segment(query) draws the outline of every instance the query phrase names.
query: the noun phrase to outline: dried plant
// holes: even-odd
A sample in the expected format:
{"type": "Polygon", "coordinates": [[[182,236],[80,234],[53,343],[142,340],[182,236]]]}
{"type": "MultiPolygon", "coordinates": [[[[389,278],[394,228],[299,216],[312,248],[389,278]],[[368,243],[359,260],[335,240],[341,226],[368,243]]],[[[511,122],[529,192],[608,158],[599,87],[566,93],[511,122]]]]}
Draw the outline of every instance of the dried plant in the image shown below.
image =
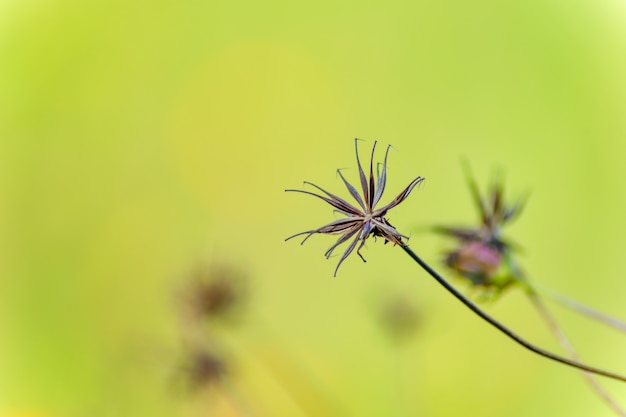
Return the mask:
{"type": "MultiPolygon", "coordinates": [[[[446,265],[460,276],[468,280],[474,288],[478,288],[485,299],[494,298],[512,285],[516,284],[527,288],[532,284],[526,280],[516,261],[516,248],[519,246],[504,237],[503,228],[520,215],[527,199],[522,197],[512,205],[506,205],[504,197],[504,186],[500,180],[496,180],[487,196],[483,198],[480,193],[476,182],[467,163],[464,164],[469,189],[480,216],[480,222],[476,227],[438,226],[433,229],[437,232],[456,239],[456,248],[446,252],[444,257],[446,265]]],[[[626,332],[626,322],[610,316],[554,291],[533,283],[532,290],[543,294],[564,306],[623,332],[626,332]]]]}
{"type": "Polygon", "coordinates": [[[186,352],[180,367],[180,371],[188,390],[192,392],[218,384],[222,380],[225,375],[225,363],[222,357],[207,349],[195,348],[186,352]]]}
{"type": "MultiPolygon", "coordinates": [[[[503,237],[503,229],[506,224],[520,214],[525,198],[510,206],[504,202],[504,187],[501,180],[497,180],[485,199],[481,196],[476,182],[468,166],[465,165],[469,188],[480,215],[480,223],[475,227],[452,227],[442,226],[436,227],[435,231],[455,239],[456,246],[444,255],[446,265],[477,289],[481,290],[482,299],[494,299],[506,289],[514,285],[523,289],[538,312],[558,341],[572,359],[579,360],[578,354],[552,315],[544,304],[536,288],[526,278],[517,264],[514,246],[503,237]]],[[[604,389],[590,373],[581,372],[594,391],[618,414],[626,417],[626,412],[604,389]]],[[[566,298],[571,306],[575,306],[576,310],[617,327],[621,322],[566,298]]],[[[559,295],[553,292],[553,296],[558,299],[559,295]]]]}
{"type": "Polygon", "coordinates": [[[385,238],[385,243],[390,242],[401,245],[403,239],[408,239],[408,237],[399,233],[389,222],[385,217],[390,209],[394,208],[407,198],[415,186],[424,181],[424,177],[419,176],[412,180],[406,188],[401,192],[389,203],[380,208],[376,208],[385,190],[387,177],[387,159],[390,147],[387,148],[382,166],[382,171],[377,170],[376,180],[374,176],[374,158],[377,141],[373,146],[370,159],[369,182],[360,162],[358,150],[358,138],[355,142],[356,157],[362,191],[361,197],[355,187],[346,180],[340,170],[337,171],[349,192],[360,208],[310,182],[305,182],[327,195],[323,196],[306,190],[287,189],[288,192],[296,192],[308,194],[321,199],[329,204],[345,217],[339,219],[319,228],[295,234],[285,240],[289,240],[297,236],[306,235],[302,244],[314,234],[330,234],[341,235],[337,241],[325,252],[327,260],[336,248],[343,243],[354,237],[341,257],[335,269],[334,276],[342,263],[354,250],[358,243],[357,253],[364,262],[366,262],[360,252],[369,236],[385,238]]]}
{"type": "Polygon", "coordinates": [[[520,214],[524,205],[525,199],[519,199],[514,205],[506,205],[504,198],[504,185],[499,179],[495,181],[487,197],[483,198],[480,194],[476,183],[469,173],[469,168],[466,164],[469,188],[480,215],[480,223],[475,227],[457,227],[439,226],[435,228],[436,232],[455,238],[457,242],[455,248],[445,254],[445,262],[447,266],[467,280],[475,287],[480,289],[484,298],[494,297],[516,282],[523,282],[523,277],[521,272],[514,263],[504,261],[512,253],[513,245],[503,237],[503,228],[520,214]]]}
{"type": "Polygon", "coordinates": [[[223,262],[211,264],[207,267],[199,268],[191,277],[182,290],[182,298],[191,319],[224,320],[233,320],[241,309],[247,296],[247,278],[244,272],[232,265],[223,262]]]}
{"type": "Polygon", "coordinates": [[[335,271],[360,242],[357,252],[361,249],[366,239],[370,236],[380,236],[402,248],[410,257],[451,294],[477,315],[504,334],[525,348],[544,357],[581,370],[626,382],[626,377],[612,372],[586,365],[575,360],[560,356],[545,350],[525,340],[488,314],[454,287],[440,274],[417,255],[405,242],[406,237],[393,228],[384,217],[389,209],[394,207],[404,200],[415,186],[422,181],[423,177],[417,177],[390,203],[380,209],[374,209],[384,191],[386,180],[386,156],[383,165],[383,170],[374,178],[373,162],[375,146],[374,144],[370,161],[370,170],[369,183],[359,161],[357,147],[357,161],[363,197],[359,195],[355,188],[347,182],[340,172],[340,176],[349,192],[359,205],[361,210],[348,203],[343,199],[322,189],[314,184],[307,183],[321,191],[326,196],[302,190],[288,190],[312,195],[325,201],[346,217],[319,228],[303,232],[287,238],[287,240],[300,235],[307,235],[302,243],[314,234],[341,234],[340,238],[326,253],[327,258],[337,246],[355,237],[342,256],[335,271]]]}
{"type": "Polygon", "coordinates": [[[205,388],[214,391],[218,391],[225,395],[232,396],[232,388],[225,383],[226,377],[230,376],[231,363],[228,350],[224,348],[220,333],[216,331],[218,322],[223,325],[230,325],[238,317],[247,295],[247,274],[237,266],[227,262],[219,261],[197,267],[186,279],[177,292],[176,303],[180,326],[180,340],[182,348],[182,355],[176,367],[176,380],[188,393],[205,392],[205,388]]]}

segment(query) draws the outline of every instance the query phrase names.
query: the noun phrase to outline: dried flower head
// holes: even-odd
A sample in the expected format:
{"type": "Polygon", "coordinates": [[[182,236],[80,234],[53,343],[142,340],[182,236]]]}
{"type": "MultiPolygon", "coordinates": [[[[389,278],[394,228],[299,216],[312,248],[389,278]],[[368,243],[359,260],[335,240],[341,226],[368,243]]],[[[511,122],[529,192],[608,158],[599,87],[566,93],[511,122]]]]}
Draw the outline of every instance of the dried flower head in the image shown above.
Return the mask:
{"type": "Polygon", "coordinates": [[[458,246],[445,254],[445,261],[447,265],[461,276],[467,279],[475,286],[484,289],[488,293],[497,294],[515,282],[522,279],[521,273],[511,261],[512,249],[512,244],[504,239],[502,235],[502,228],[519,214],[523,207],[523,200],[519,200],[514,204],[509,206],[504,203],[504,188],[500,180],[495,182],[489,195],[485,198],[481,197],[476,182],[468,171],[468,182],[472,195],[480,213],[481,221],[478,227],[472,228],[448,227],[436,227],[437,232],[456,238],[458,246]]]}
{"type": "Polygon", "coordinates": [[[183,290],[183,295],[187,311],[195,319],[233,319],[241,307],[246,296],[246,277],[244,273],[232,265],[224,263],[218,263],[198,269],[194,274],[183,290]]]}
{"type": "Polygon", "coordinates": [[[340,264],[354,251],[358,244],[357,253],[365,263],[360,251],[369,236],[383,237],[386,243],[403,244],[402,238],[408,239],[408,237],[401,234],[393,227],[385,217],[388,211],[405,200],[416,185],[425,180],[420,175],[410,182],[408,186],[389,203],[379,208],[376,208],[385,190],[386,180],[387,159],[390,146],[387,147],[381,172],[379,163],[374,177],[374,156],[377,142],[375,141],[373,146],[370,161],[369,182],[359,160],[358,147],[358,139],[355,139],[355,149],[362,192],[362,196],[345,178],[339,169],[337,172],[350,194],[357,203],[358,207],[310,182],[305,182],[323,193],[323,195],[304,190],[290,189],[285,191],[305,193],[321,199],[331,205],[338,212],[346,217],[341,218],[319,228],[299,233],[289,237],[285,240],[291,239],[297,236],[306,235],[302,244],[313,234],[332,234],[341,235],[337,241],[325,252],[327,260],[337,247],[350,239],[354,238],[341,257],[334,272],[335,277],[340,264]]]}
{"type": "Polygon", "coordinates": [[[193,392],[203,388],[209,387],[219,383],[225,375],[225,366],[223,360],[213,352],[205,349],[194,349],[187,353],[180,368],[181,375],[183,379],[182,381],[188,390],[193,392]]]}

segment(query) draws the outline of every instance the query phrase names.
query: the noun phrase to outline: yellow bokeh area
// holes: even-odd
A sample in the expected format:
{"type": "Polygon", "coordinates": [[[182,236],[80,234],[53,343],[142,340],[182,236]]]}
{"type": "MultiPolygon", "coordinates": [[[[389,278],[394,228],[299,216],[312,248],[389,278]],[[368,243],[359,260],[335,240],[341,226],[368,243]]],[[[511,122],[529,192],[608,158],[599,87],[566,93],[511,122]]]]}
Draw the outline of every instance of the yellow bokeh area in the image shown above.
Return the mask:
{"type": "MultiPolygon", "coordinates": [[[[391,143],[385,204],[419,174],[427,180],[389,214],[389,221],[410,239],[410,246],[466,294],[472,291],[441,262],[451,242],[431,232],[434,225],[472,225],[478,220],[460,161],[468,160],[483,191],[498,172],[505,178],[507,199],[530,195],[523,213],[505,232],[519,247],[519,261],[530,279],[617,317],[626,318],[626,222],[626,112],[626,4],[618,1],[442,2],[323,2],[116,1],[0,1],[0,417],[219,416],[255,417],[615,416],[575,370],[532,355],[489,327],[451,297],[399,248],[370,238],[362,251],[366,264],[353,254],[332,277],[343,248],[327,261],[322,254],[334,241],[333,236],[314,236],[303,245],[287,236],[324,225],[339,216],[324,202],[307,195],[283,192],[309,181],[349,198],[336,170],[358,185],[353,139],[358,136],[362,160],[378,139],[378,159],[391,143]]],[[[625,335],[551,303],[551,309],[586,363],[626,374],[625,335]]],[[[513,289],[483,307],[526,338],[554,352],[563,352],[521,290],[513,289]]],[[[626,385],[601,378],[606,390],[626,407],[626,385]]]]}

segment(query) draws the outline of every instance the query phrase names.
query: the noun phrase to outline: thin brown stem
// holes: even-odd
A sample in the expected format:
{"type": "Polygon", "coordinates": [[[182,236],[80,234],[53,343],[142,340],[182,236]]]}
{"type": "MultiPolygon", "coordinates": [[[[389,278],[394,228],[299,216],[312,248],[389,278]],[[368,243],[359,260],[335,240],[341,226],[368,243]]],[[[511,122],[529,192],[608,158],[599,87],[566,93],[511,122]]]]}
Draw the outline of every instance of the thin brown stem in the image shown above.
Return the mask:
{"type": "MultiPolygon", "coordinates": [[[[537,292],[530,288],[527,293],[532,303],[555,337],[572,359],[579,361],[580,359],[576,351],[558,324],[541,299],[537,292]]],[[[600,384],[594,376],[587,372],[581,371],[582,375],[591,387],[606,404],[622,417],[626,417],[626,412],[610,395],[600,384]]]]}
{"type": "Polygon", "coordinates": [[[621,381],[626,383],[626,377],[619,374],[586,365],[577,361],[560,356],[545,350],[527,341],[515,333],[485,312],[455,288],[444,278],[424,261],[405,244],[401,244],[401,248],[444,288],[473,312],[491,325],[510,338],[525,348],[541,356],[581,370],[621,381]]]}

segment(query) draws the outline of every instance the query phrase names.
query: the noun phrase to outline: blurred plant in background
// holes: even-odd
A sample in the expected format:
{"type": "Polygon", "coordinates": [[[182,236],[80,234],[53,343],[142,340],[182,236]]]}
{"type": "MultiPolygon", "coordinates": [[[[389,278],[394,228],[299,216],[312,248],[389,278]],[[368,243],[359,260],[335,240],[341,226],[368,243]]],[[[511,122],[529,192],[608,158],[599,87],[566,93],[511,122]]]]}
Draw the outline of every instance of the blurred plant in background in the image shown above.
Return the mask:
{"type": "Polygon", "coordinates": [[[503,228],[520,214],[523,208],[523,199],[510,206],[505,203],[504,196],[504,186],[501,179],[497,179],[487,197],[483,198],[480,194],[476,183],[467,167],[468,184],[475,204],[479,210],[480,218],[480,224],[474,228],[470,228],[439,226],[435,228],[437,232],[457,239],[457,247],[445,253],[445,262],[447,266],[471,283],[473,287],[482,290],[481,297],[488,298],[495,297],[511,285],[524,283],[523,275],[515,260],[514,245],[503,237],[503,228]]]}
{"type": "Polygon", "coordinates": [[[248,277],[240,268],[222,261],[201,266],[185,280],[177,295],[176,303],[181,343],[181,353],[182,357],[175,373],[175,382],[190,394],[204,393],[209,395],[213,389],[233,397],[238,397],[230,391],[234,389],[228,382],[232,368],[229,362],[235,360],[223,345],[218,331],[220,326],[231,327],[240,322],[248,293],[248,277]]]}
{"type": "Polygon", "coordinates": [[[234,265],[215,262],[207,267],[201,268],[193,274],[186,286],[182,290],[180,296],[181,309],[190,323],[201,323],[205,321],[218,321],[235,322],[241,319],[242,310],[247,300],[249,287],[247,275],[234,265]]]}
{"type": "MultiPolygon", "coordinates": [[[[497,178],[486,197],[481,196],[476,182],[467,164],[465,164],[467,181],[474,203],[480,215],[480,223],[476,228],[440,226],[435,227],[435,231],[456,240],[456,247],[446,252],[444,258],[445,264],[460,277],[469,282],[473,288],[480,290],[479,297],[482,301],[496,299],[508,288],[516,286],[526,293],[540,315],[566,352],[575,360],[579,360],[578,354],[542,301],[537,290],[525,277],[518,264],[515,245],[504,237],[503,228],[511,221],[521,214],[526,198],[521,199],[509,206],[505,201],[504,186],[502,178],[497,178]]],[[[598,382],[592,374],[582,371],[583,376],[600,397],[620,416],[626,416],[626,412],[598,382]]],[[[591,316],[602,321],[619,322],[619,320],[602,315],[591,316]]],[[[588,307],[576,308],[574,303],[564,303],[569,307],[573,307],[578,311],[588,315],[588,307]]],[[[556,300],[561,301],[561,297],[554,293],[556,300]]]]}

